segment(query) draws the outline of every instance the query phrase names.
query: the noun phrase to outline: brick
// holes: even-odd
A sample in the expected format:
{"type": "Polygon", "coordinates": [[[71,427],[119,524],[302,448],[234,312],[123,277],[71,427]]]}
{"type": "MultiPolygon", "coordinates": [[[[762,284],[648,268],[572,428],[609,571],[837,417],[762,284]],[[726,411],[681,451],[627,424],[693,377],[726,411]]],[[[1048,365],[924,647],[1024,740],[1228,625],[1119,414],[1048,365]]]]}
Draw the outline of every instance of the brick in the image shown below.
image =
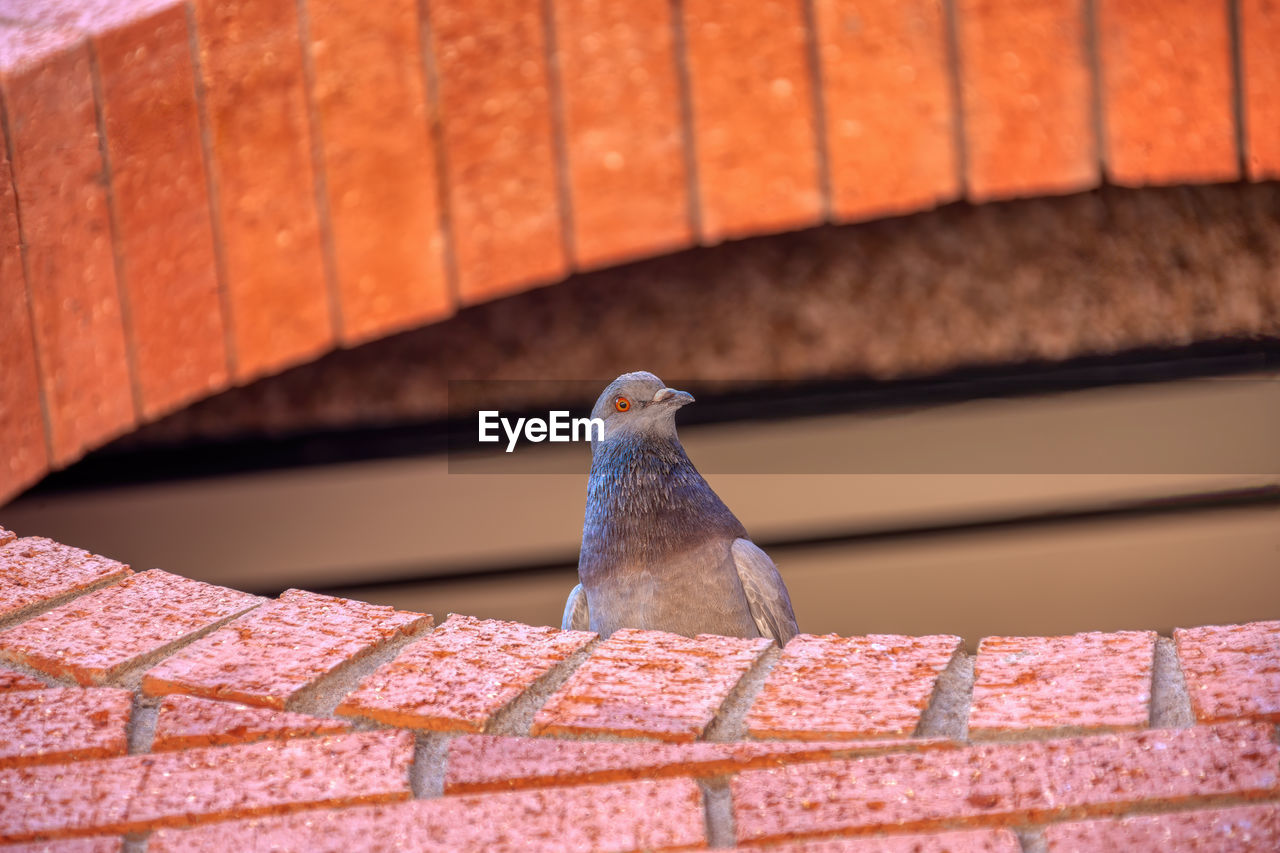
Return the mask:
{"type": "Polygon", "coordinates": [[[446,793],[470,793],[521,788],[587,784],[673,776],[718,776],[746,769],[842,757],[948,746],[954,743],[944,739],[891,739],[856,742],[761,742],[666,744],[643,742],[622,743],[479,735],[462,735],[450,741],[444,786],[446,793]]]}
{"type": "Polygon", "coordinates": [[[495,716],[556,665],[597,637],[594,633],[531,627],[517,623],[453,615],[437,630],[408,646],[398,657],[369,676],[336,708],[339,714],[365,717],[390,725],[441,731],[483,732],[495,716]]]}
{"type": "Polygon", "coordinates": [[[663,632],[623,629],[596,647],[590,656],[535,715],[531,733],[571,735],[604,734],[627,737],[647,737],[667,741],[692,741],[703,733],[728,694],[771,644],[766,638],[744,639],[705,635],[689,638],[663,632]]]}
{"type": "Polygon", "coordinates": [[[178,692],[283,710],[293,697],[325,675],[366,654],[397,636],[430,624],[430,616],[292,589],[276,600],[202,638],[147,672],[142,685],[145,693],[155,695],[178,692]]]}
{"type": "Polygon", "coordinates": [[[975,664],[975,680],[969,718],[970,734],[1036,730],[1140,728],[1148,724],[1156,632],[1121,632],[1117,633],[1084,633],[1066,637],[987,637],[980,643],[975,664]]]}
{"type": "Polygon", "coordinates": [[[227,361],[194,75],[184,4],[175,0],[130,0],[126,3],[73,0],[0,0],[0,9],[8,16],[50,22],[90,34],[101,88],[100,105],[109,160],[115,229],[120,248],[121,285],[128,298],[127,335],[134,360],[142,414],[150,420],[227,385],[227,361]],[[167,175],[164,181],[154,180],[156,173],[167,175]]]}
{"type": "Polygon", "coordinates": [[[41,537],[26,537],[0,547],[0,619],[18,617],[48,601],[131,575],[128,565],[41,537]]]}
{"type": "Polygon", "coordinates": [[[120,28],[96,35],[94,45],[101,75],[103,120],[109,157],[124,288],[128,294],[130,331],[143,416],[153,419],[228,385],[228,361],[195,85],[184,4],[171,1],[155,15],[142,15],[120,28]]]}
{"type": "Polygon", "coordinates": [[[57,841],[39,842],[11,845],[7,845],[2,849],[7,853],[121,853],[123,849],[123,839],[116,837],[92,837],[57,841]]]}
{"type": "Polygon", "coordinates": [[[336,811],[308,812],[285,817],[236,822],[184,832],[161,831],[150,836],[149,853],[200,853],[204,851],[285,849],[327,851],[413,850],[446,853],[587,850],[633,851],[705,847],[701,793],[691,780],[663,780],[610,785],[439,798],[403,804],[336,811]]]}
{"type": "Polygon", "coordinates": [[[135,422],[129,365],[116,274],[88,48],[76,34],[56,29],[22,30],[0,25],[0,87],[7,116],[13,175],[26,254],[31,315],[47,407],[53,463],[64,466],[90,449],[128,430],[135,422]]]}
{"type": "Polygon", "coordinates": [[[929,208],[960,195],[959,170],[953,124],[954,106],[948,66],[942,4],[925,0],[868,3],[857,0],[815,0],[814,7],[826,129],[826,144],[833,216],[845,220],[859,220],[929,208]]]}
{"type": "MultiPolygon", "coordinates": [[[[774,853],[1021,853],[1022,849],[1017,836],[1007,828],[986,830],[961,830],[928,835],[909,835],[887,836],[870,839],[835,839],[792,843],[769,848],[774,853]]],[[[742,853],[756,848],[741,848],[742,853]]]]}
{"type": "Polygon", "coordinates": [[[1273,796],[1280,787],[1276,770],[1280,755],[1269,726],[1253,723],[1184,729],[1150,730],[1057,740],[978,745],[967,749],[898,754],[740,773],[731,783],[738,842],[835,834],[865,834],[885,827],[900,831],[922,831],[962,822],[967,826],[995,823],[1038,822],[1060,816],[1074,817],[1117,814],[1142,803],[1143,807],[1191,803],[1200,798],[1273,796]]]}
{"type": "Polygon", "coordinates": [[[413,749],[412,736],[403,732],[367,732],[327,737],[85,761],[70,765],[51,765],[0,770],[0,840],[20,841],[108,833],[138,832],[154,828],[185,826],[235,817],[285,813],[320,806],[331,807],[407,799],[410,795],[409,770],[413,749]]]}
{"type": "Polygon", "coordinates": [[[746,717],[748,733],[754,737],[816,739],[880,737],[913,733],[932,693],[935,681],[961,646],[960,637],[944,635],[910,637],[895,635],[872,635],[856,637],[800,635],[789,642],[746,717]]]}
{"type": "Polygon", "coordinates": [[[1175,630],[1174,638],[1196,718],[1202,722],[1248,717],[1280,723],[1280,620],[1230,626],[1210,626],[1175,630]]]}
{"type": "Polygon", "coordinates": [[[1049,853],[1086,853],[1099,850],[1120,850],[1141,851],[1176,850],[1191,853],[1252,853],[1258,851],[1280,849],[1280,806],[1267,805],[1193,811],[1122,819],[1095,820],[1051,825],[1044,829],[1049,853]]]}
{"type": "Polygon", "coordinates": [[[429,7],[432,51],[439,81],[439,105],[448,178],[449,204],[461,300],[470,304],[560,278],[568,272],[564,248],[547,63],[544,4],[538,0],[430,0],[429,7]]]}
{"type": "MultiPolygon", "coordinates": [[[[6,451],[0,458],[0,504],[41,477],[49,466],[40,384],[21,248],[21,239],[13,176],[3,122],[0,120],[0,364],[4,365],[5,381],[0,384],[0,444],[6,451]]],[[[0,527],[0,546],[13,538],[13,534],[0,527]]]]}
{"type": "Polygon", "coordinates": [[[285,740],[295,737],[344,733],[352,728],[347,723],[303,714],[257,708],[177,694],[165,697],[159,708],[151,751],[158,752],[216,745],[248,743],[266,739],[285,740]]]}
{"type": "Polygon", "coordinates": [[[687,0],[682,5],[691,93],[698,186],[701,207],[701,239],[708,243],[755,234],[801,228],[816,224],[823,218],[813,94],[807,44],[809,38],[802,0],[764,0],[747,6],[727,0],[687,0]]]}
{"type": "Polygon", "coordinates": [[[1239,32],[1242,80],[1242,98],[1245,128],[1246,167],[1249,178],[1256,181],[1280,178],[1280,137],[1273,130],[1280,125],[1280,57],[1274,47],[1280,43],[1280,7],[1271,0],[1239,0],[1239,32]]]}
{"type": "Polygon", "coordinates": [[[111,688],[80,689],[74,688],[53,688],[0,695],[0,767],[61,763],[92,758],[103,758],[124,755],[128,750],[126,727],[130,718],[133,697],[131,691],[111,688]]]}
{"type": "Polygon", "coordinates": [[[1130,186],[1235,180],[1239,175],[1234,122],[1231,47],[1227,4],[1205,4],[1195,0],[1099,0],[1096,9],[1106,143],[1106,165],[1109,178],[1116,183],[1130,186]]]}
{"type": "Polygon", "coordinates": [[[194,4],[200,68],[211,149],[211,165],[217,196],[217,218],[226,278],[225,284],[238,380],[247,380],[314,357],[333,345],[333,331],[316,204],[312,148],[296,4],[265,0],[197,0],[194,4]]]}
{"type": "Polygon", "coordinates": [[[554,16],[557,57],[563,89],[563,103],[576,265],[580,268],[603,266],[689,246],[694,240],[690,218],[689,177],[685,163],[686,135],[681,113],[681,91],[675,49],[673,7],[667,4],[626,4],[587,0],[556,0],[554,16]]]}
{"type": "Polygon", "coordinates": [[[0,668],[0,696],[7,693],[30,690],[46,689],[48,685],[43,682],[12,670],[0,668]]]}
{"type": "Polygon", "coordinates": [[[1093,83],[1086,48],[1084,0],[1064,0],[1014,5],[986,0],[961,0],[955,8],[966,143],[968,196],[975,201],[1072,192],[1097,186],[1100,177],[1092,104],[1093,83]]]}
{"type": "Polygon", "coordinates": [[[124,27],[140,18],[145,18],[174,4],[173,0],[57,0],[0,0],[0,16],[9,20],[37,26],[54,26],[70,30],[99,33],[124,27]]]}
{"type": "Polygon", "coordinates": [[[343,341],[349,345],[450,314],[452,303],[444,266],[444,239],[440,221],[438,182],[421,51],[417,0],[370,3],[359,0],[310,0],[305,4],[314,74],[312,98],[322,144],[343,341]]]}
{"type": "Polygon", "coordinates": [[[102,683],[180,641],[259,604],[263,599],[249,594],[196,581],[154,569],[130,577],[113,586],[93,592],[0,633],[0,658],[20,663],[56,677],[71,678],[84,685],[102,683]]]}

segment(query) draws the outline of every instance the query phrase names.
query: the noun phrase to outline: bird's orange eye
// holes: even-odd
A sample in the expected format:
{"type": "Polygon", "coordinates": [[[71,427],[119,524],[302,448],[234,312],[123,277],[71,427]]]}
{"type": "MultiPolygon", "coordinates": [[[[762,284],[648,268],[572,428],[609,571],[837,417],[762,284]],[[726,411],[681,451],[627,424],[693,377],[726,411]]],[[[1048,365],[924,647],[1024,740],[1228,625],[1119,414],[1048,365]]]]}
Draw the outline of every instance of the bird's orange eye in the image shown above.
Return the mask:
{"type": "Polygon", "coordinates": [[[625,396],[620,396],[615,399],[615,409],[619,412],[625,412],[629,410],[631,406],[631,402],[625,396]]]}

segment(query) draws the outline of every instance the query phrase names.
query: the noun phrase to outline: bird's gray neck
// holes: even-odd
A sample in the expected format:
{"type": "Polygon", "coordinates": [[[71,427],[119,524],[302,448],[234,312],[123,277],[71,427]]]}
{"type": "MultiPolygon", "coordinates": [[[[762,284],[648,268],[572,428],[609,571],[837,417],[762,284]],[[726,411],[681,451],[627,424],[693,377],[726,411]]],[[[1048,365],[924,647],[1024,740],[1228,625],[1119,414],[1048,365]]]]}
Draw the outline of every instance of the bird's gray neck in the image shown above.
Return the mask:
{"type": "Polygon", "coordinates": [[[682,551],[719,533],[731,539],[747,535],[742,526],[696,470],[675,437],[618,435],[594,446],[583,538],[583,556],[596,558],[585,562],[598,565],[660,560],[663,556],[682,551]]]}

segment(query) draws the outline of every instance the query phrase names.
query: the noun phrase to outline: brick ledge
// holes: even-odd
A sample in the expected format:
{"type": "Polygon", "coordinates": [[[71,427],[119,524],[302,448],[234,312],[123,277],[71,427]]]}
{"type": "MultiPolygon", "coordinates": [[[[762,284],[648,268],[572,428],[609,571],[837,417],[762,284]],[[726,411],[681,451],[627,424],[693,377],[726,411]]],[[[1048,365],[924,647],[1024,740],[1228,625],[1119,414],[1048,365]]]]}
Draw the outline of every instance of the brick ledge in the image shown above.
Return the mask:
{"type": "Polygon", "coordinates": [[[38,849],[119,850],[123,838],[150,837],[150,849],[372,849],[392,838],[400,849],[666,849],[796,842],[805,851],[1161,849],[1208,838],[1222,851],[1273,849],[1280,839],[1280,621],[1178,629],[1170,639],[1148,632],[984,639],[969,657],[956,637],[800,635],[781,651],[740,639],[625,630],[602,642],[592,635],[454,615],[432,630],[430,617],[296,590],[262,603],[221,588],[128,568],[80,550],[0,530],[0,615],[20,607],[0,642],[0,842],[63,842],[38,849]],[[95,687],[74,687],[72,673],[95,672],[95,687]],[[115,573],[99,588],[82,582],[103,569],[115,573]],[[112,662],[137,660],[142,673],[112,662]],[[226,611],[252,607],[227,623],[226,611]]]}

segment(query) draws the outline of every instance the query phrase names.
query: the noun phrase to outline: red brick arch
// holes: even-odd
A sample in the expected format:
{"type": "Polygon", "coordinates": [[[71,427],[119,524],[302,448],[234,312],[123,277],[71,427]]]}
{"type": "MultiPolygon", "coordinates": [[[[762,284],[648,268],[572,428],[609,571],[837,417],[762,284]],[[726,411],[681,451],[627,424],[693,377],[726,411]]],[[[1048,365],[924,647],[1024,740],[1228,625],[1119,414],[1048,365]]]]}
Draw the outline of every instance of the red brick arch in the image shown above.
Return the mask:
{"type": "Polygon", "coordinates": [[[983,200],[1076,191],[1110,181],[1130,186],[1280,177],[1280,8],[1265,0],[1044,0],[1015,4],[968,0],[685,0],[649,2],[578,0],[0,0],[0,500],[121,433],[204,396],[348,345],[447,317],[459,307],[561,279],[572,272],[725,239],[914,211],[955,199],[983,200]]]}

